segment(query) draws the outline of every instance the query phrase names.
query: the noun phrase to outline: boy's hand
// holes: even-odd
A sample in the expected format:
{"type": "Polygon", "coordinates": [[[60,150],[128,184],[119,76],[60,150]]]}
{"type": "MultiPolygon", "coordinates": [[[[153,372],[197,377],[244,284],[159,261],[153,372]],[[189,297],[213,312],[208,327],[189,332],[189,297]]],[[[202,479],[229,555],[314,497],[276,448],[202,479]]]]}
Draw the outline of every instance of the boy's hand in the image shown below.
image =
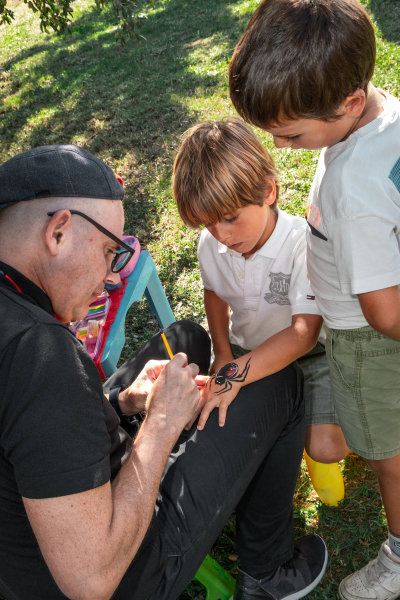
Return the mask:
{"type": "Polygon", "coordinates": [[[232,353],[231,352],[222,354],[215,353],[215,357],[213,362],[210,368],[210,375],[213,375],[215,373],[226,364],[235,360],[232,353]]]}
{"type": "Polygon", "coordinates": [[[241,383],[231,382],[231,387],[222,393],[221,393],[221,388],[215,382],[216,377],[215,375],[210,378],[210,380],[202,391],[198,413],[201,413],[197,427],[198,431],[203,429],[207,421],[210,414],[214,408],[219,407],[219,423],[220,427],[224,426],[226,419],[227,410],[230,404],[236,397],[241,387],[241,383]]]}

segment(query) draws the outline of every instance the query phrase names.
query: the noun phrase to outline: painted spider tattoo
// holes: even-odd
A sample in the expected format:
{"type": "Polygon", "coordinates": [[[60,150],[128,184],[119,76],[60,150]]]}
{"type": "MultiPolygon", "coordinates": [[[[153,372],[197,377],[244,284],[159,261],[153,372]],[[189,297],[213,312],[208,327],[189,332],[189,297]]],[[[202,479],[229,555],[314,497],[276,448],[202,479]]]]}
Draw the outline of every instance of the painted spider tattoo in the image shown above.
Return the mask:
{"type": "Polygon", "coordinates": [[[239,369],[238,365],[233,362],[227,364],[220,369],[210,380],[210,386],[212,380],[215,380],[215,384],[219,386],[225,386],[219,391],[214,393],[215,395],[219,395],[229,390],[233,387],[231,382],[243,382],[246,378],[250,367],[249,365],[251,358],[249,358],[241,374],[238,373],[239,369]]]}

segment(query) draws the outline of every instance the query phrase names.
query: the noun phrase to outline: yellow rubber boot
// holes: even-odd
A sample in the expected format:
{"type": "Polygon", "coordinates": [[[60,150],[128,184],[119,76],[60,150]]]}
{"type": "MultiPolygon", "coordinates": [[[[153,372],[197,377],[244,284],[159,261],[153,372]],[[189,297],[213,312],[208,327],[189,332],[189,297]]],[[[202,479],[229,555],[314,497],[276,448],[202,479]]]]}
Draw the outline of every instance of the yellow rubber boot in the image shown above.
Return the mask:
{"type": "Polygon", "coordinates": [[[316,462],[304,451],[305,458],[310,478],[314,488],[318,495],[322,503],[333,506],[337,506],[339,501],[340,501],[344,498],[345,492],[343,478],[338,463],[326,464],[316,462]]]}

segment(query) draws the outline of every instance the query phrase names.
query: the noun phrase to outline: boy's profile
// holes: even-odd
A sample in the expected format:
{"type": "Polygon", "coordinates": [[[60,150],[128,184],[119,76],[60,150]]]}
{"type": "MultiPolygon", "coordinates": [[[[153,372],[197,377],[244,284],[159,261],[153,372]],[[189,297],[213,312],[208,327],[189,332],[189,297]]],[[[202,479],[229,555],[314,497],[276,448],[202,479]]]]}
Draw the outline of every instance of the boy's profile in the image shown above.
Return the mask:
{"type": "Polygon", "coordinates": [[[307,262],[310,281],[327,328],[327,349],[336,409],[349,448],[366,459],[378,478],[389,527],[388,540],[383,543],[377,557],[366,566],[341,582],[339,592],[343,600],[374,599],[391,600],[400,596],[400,302],[400,250],[400,103],[394,97],[370,84],[375,62],[375,40],[373,27],[367,14],[356,0],[264,0],[252,17],[236,49],[230,65],[230,90],[232,101],[242,117],[272,134],[277,147],[322,149],[308,203],[307,262]]]}
{"type": "MultiPolygon", "coordinates": [[[[346,455],[347,449],[334,410],[325,351],[319,340],[322,319],[307,279],[305,249],[306,222],[302,219],[285,213],[278,208],[279,187],[278,174],[271,157],[247,125],[240,119],[231,118],[223,121],[200,124],[189,130],[180,145],[174,167],[174,194],[181,217],[187,225],[196,228],[205,225],[200,237],[198,255],[204,287],[205,307],[215,355],[210,381],[203,395],[203,405],[197,428],[202,429],[211,411],[219,406],[219,423],[221,427],[229,417],[228,407],[235,399],[241,387],[280,371],[298,358],[305,376],[306,422],[308,433],[307,448],[315,460],[333,462],[346,455]]],[[[292,571],[285,590],[281,571],[268,574],[268,564],[262,573],[240,571],[235,599],[246,600],[259,595],[258,579],[265,598],[301,598],[306,592],[292,571]]]]}

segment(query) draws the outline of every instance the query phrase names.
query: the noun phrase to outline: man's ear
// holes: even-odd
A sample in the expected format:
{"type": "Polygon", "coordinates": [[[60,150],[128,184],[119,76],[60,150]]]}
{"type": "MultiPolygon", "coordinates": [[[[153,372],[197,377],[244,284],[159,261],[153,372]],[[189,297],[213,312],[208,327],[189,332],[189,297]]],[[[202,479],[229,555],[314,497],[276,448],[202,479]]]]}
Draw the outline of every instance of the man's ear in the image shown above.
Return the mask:
{"type": "Polygon", "coordinates": [[[58,255],[59,251],[66,241],[67,234],[70,230],[72,225],[72,217],[70,211],[64,209],[56,212],[51,218],[45,230],[45,243],[51,255],[54,256],[58,255]]]}
{"type": "Polygon", "coordinates": [[[264,203],[270,206],[271,205],[275,202],[276,198],[276,187],[275,180],[273,179],[267,179],[268,189],[266,197],[264,203]]]}
{"type": "Polygon", "coordinates": [[[358,89],[352,94],[347,97],[342,103],[339,109],[338,113],[342,116],[347,116],[352,118],[356,118],[360,116],[365,106],[366,98],[364,90],[358,89]]]}

